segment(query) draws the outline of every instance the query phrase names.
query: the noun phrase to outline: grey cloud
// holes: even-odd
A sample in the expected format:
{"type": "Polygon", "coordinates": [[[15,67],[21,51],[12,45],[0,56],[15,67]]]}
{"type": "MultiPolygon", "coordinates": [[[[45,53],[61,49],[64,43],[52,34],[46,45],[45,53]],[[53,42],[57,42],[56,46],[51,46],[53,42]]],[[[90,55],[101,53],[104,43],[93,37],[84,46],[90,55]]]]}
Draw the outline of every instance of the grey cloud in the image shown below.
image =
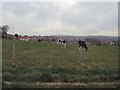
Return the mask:
{"type": "Polygon", "coordinates": [[[115,26],[116,28],[117,22],[117,7],[114,7],[116,6],[112,3],[76,3],[78,4],[73,7],[72,6],[72,10],[70,9],[66,12],[63,14],[62,18],[62,22],[68,25],[71,25],[79,27],[86,27],[90,25],[94,25],[95,28],[97,26],[98,28],[106,26],[105,27],[107,28],[115,26]],[[84,12],[81,13],[81,7],[83,11],[84,8],[84,12]],[[74,10],[78,12],[76,14],[74,11],[74,10]]]}
{"type": "Polygon", "coordinates": [[[31,33],[34,32],[38,32],[34,30],[40,30],[40,31],[42,34],[42,30],[41,30],[43,27],[47,27],[49,24],[54,26],[52,26],[47,28],[48,29],[46,33],[46,34],[50,34],[52,33],[54,34],[65,33],[77,35],[78,33],[87,34],[96,34],[102,31],[102,30],[105,31],[117,32],[117,14],[117,3],[94,3],[95,2],[87,3],[89,2],[85,3],[78,2],[71,6],[72,7],[67,7],[61,3],[48,2],[32,3],[27,3],[24,2],[20,3],[3,3],[3,14],[4,20],[2,20],[6,23],[13,23],[16,27],[16,29],[20,31],[17,32],[24,33],[26,29],[27,31],[28,29],[31,33]],[[55,23],[60,23],[62,27],[58,28],[57,29],[57,25],[55,28],[51,28],[54,27],[55,23]],[[12,14],[15,16],[12,18],[8,17],[7,13],[8,14],[12,14]],[[74,27],[73,29],[71,28],[74,27]]]}
{"type": "Polygon", "coordinates": [[[4,2],[2,6],[3,10],[8,11],[9,11],[19,17],[20,16],[25,17],[23,16],[33,12],[35,9],[30,6],[29,3],[25,2],[27,3],[23,2],[19,2],[21,3],[15,2],[6,2],[8,3],[4,2]]]}

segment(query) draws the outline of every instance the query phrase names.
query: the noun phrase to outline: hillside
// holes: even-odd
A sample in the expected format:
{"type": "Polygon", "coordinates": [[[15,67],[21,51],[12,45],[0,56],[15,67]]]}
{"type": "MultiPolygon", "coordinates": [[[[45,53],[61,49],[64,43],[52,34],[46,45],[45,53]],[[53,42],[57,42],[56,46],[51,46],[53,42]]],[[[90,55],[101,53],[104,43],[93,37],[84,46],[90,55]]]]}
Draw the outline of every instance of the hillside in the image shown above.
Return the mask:
{"type": "MultiPolygon", "coordinates": [[[[59,36],[54,36],[56,37],[63,38],[67,40],[85,40],[85,38],[95,38],[101,40],[118,40],[118,37],[116,36],[73,36],[61,35],[57,35],[59,36]]],[[[120,37],[119,36],[119,38],[120,38],[120,37]]]]}

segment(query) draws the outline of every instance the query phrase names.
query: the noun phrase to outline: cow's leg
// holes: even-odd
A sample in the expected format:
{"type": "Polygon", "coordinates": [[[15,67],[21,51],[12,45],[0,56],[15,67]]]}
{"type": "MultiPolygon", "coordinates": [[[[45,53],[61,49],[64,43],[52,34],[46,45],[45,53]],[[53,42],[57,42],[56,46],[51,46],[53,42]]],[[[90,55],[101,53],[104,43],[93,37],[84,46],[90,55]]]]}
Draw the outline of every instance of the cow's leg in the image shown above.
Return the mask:
{"type": "Polygon", "coordinates": [[[79,45],[79,50],[80,52],[83,48],[83,47],[79,45]]]}
{"type": "Polygon", "coordinates": [[[64,47],[63,43],[61,43],[61,47],[64,47]]]}
{"type": "Polygon", "coordinates": [[[66,48],[66,43],[64,43],[64,48],[66,48]]]}
{"type": "Polygon", "coordinates": [[[86,50],[87,52],[88,49],[86,45],[84,47],[86,50]]]}
{"type": "Polygon", "coordinates": [[[80,65],[82,68],[83,60],[83,47],[81,46],[79,47],[80,55],[80,65]]]}

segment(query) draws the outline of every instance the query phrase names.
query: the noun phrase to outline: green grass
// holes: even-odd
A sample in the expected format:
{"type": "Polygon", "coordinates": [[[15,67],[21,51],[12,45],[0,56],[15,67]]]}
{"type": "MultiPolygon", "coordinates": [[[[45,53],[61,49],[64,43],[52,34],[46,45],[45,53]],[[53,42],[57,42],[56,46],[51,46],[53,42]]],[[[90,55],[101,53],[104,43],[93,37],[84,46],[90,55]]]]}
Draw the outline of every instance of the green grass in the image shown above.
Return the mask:
{"type": "MultiPolygon", "coordinates": [[[[16,67],[13,67],[12,54],[12,49],[13,41],[11,40],[3,40],[2,60],[3,68],[3,81],[6,81],[13,82],[14,84],[12,87],[18,87],[22,86],[17,83],[20,82],[24,82],[24,86],[26,82],[26,86],[32,87],[31,84],[27,86],[27,83],[46,82],[79,82],[83,83],[98,82],[118,82],[118,75],[117,77],[118,71],[118,47],[104,46],[98,46],[88,45],[88,51],[84,51],[83,54],[84,55],[83,62],[86,65],[90,66],[90,68],[84,67],[81,68],[80,63],[80,52],[79,52],[77,44],[67,44],[67,45],[66,49],[62,48],[61,47],[61,46],[55,43],[43,43],[32,41],[14,41],[16,45],[16,67]],[[16,86],[15,86],[15,82],[17,81],[16,86]]],[[[117,88],[117,86],[119,84],[115,84],[117,88]]],[[[7,87],[6,85],[3,87],[7,87]]]]}

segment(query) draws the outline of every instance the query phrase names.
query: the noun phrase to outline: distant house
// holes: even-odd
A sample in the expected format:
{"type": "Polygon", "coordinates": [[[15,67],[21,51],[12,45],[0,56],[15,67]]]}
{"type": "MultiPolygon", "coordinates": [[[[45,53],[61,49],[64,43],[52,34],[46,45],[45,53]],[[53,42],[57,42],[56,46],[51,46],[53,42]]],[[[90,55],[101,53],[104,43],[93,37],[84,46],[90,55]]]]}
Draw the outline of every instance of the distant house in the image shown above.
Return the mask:
{"type": "Polygon", "coordinates": [[[30,37],[28,36],[18,36],[18,40],[21,40],[26,41],[30,40],[30,37]]]}
{"type": "Polygon", "coordinates": [[[6,37],[8,39],[12,39],[13,37],[13,35],[9,34],[7,34],[6,37]]]}

